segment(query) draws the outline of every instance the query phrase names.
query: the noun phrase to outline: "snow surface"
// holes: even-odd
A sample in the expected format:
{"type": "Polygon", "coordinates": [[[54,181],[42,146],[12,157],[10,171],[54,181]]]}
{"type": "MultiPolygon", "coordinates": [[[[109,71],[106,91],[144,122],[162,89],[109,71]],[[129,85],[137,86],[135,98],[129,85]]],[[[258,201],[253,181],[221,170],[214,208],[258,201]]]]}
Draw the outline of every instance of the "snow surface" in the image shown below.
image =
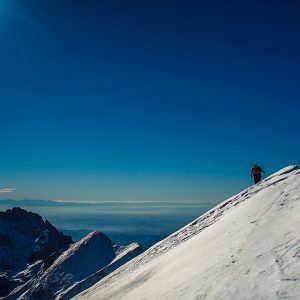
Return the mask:
{"type": "Polygon", "coordinates": [[[145,252],[106,277],[89,289],[79,295],[74,299],[126,299],[130,300],[141,299],[275,299],[300,299],[300,171],[295,165],[285,168],[246,190],[222,203],[202,216],[149,249],[145,252]]]}

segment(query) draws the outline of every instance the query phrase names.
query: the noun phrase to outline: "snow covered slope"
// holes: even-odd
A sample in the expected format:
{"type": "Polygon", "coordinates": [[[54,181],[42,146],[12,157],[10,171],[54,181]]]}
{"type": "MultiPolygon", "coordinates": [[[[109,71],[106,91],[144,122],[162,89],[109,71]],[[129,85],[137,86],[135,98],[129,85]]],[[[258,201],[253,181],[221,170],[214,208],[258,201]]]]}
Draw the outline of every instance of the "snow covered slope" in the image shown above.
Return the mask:
{"type": "Polygon", "coordinates": [[[193,222],[162,241],[111,274],[86,291],[79,295],[74,299],[126,299],[130,300],[141,299],[248,299],[281,299],[285,298],[300,299],[300,170],[295,166],[290,166],[280,171],[222,203],[193,222]]]}

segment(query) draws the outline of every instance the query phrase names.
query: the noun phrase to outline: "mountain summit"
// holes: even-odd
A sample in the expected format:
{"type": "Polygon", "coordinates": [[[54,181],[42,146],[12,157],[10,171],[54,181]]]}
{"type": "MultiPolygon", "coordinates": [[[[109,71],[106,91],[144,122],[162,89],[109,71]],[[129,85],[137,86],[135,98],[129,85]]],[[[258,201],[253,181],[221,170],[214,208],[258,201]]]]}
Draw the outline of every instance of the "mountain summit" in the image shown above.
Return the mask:
{"type": "Polygon", "coordinates": [[[217,206],[180,230],[158,243],[87,290],[78,295],[75,299],[129,299],[215,299],[280,299],[285,298],[300,299],[300,217],[300,170],[295,165],[283,169],[267,178],[258,184],[250,187],[217,206]]]}

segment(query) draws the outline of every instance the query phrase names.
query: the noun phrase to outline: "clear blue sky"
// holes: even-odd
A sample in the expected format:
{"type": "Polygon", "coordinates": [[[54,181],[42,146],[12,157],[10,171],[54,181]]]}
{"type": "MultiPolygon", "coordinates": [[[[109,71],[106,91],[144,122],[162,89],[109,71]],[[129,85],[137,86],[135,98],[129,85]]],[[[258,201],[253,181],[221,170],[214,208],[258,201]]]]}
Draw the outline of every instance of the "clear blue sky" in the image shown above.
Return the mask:
{"type": "Polygon", "coordinates": [[[250,184],[250,165],[258,162],[269,174],[287,165],[299,163],[300,146],[299,131],[300,91],[300,1],[84,1],[2,0],[0,6],[0,101],[1,105],[0,192],[10,188],[7,193],[0,193],[0,198],[24,199],[29,198],[72,200],[197,201],[220,201],[250,184]]]}

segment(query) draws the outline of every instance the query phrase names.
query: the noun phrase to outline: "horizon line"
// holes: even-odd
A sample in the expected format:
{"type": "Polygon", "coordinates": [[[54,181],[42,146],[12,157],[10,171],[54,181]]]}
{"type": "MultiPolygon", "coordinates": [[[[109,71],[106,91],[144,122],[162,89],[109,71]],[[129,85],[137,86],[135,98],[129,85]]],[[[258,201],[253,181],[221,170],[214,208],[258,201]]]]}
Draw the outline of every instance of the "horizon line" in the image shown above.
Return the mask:
{"type": "Polygon", "coordinates": [[[70,204],[74,203],[75,204],[114,204],[112,203],[121,204],[141,204],[146,203],[144,204],[151,203],[162,203],[183,204],[203,204],[201,205],[212,204],[210,203],[202,203],[198,201],[173,201],[163,200],[165,201],[157,200],[159,201],[151,200],[144,200],[146,201],[140,200],[141,201],[135,200],[123,200],[125,201],[119,200],[86,200],[88,201],[72,199],[68,200],[57,199],[57,200],[34,199],[33,199],[0,199],[0,205],[2,201],[11,201],[15,202],[28,201],[32,201],[49,202],[61,204],[65,203],[70,204]]]}

